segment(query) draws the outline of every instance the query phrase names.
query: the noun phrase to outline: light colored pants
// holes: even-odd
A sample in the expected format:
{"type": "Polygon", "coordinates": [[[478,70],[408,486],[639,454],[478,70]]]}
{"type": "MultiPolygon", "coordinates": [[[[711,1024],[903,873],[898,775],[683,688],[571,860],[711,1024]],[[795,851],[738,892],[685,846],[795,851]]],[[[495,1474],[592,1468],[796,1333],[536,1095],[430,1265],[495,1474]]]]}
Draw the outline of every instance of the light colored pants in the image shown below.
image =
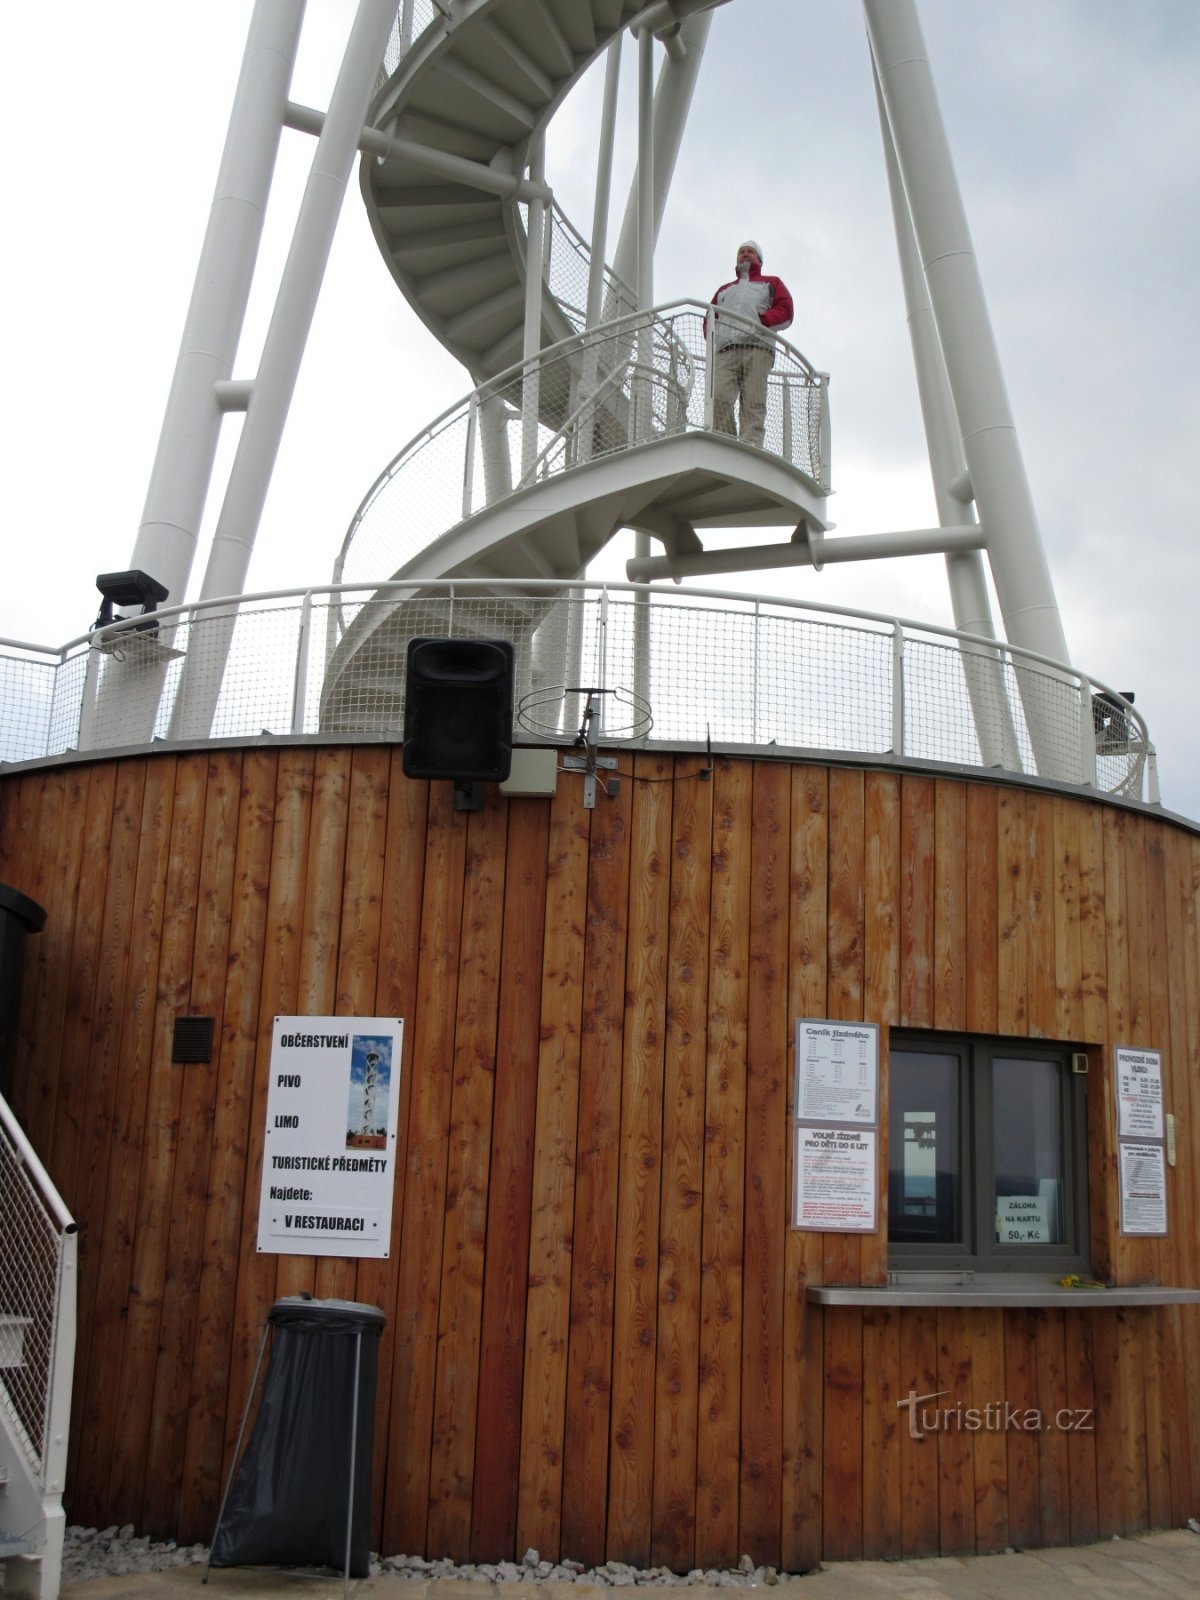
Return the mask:
{"type": "Polygon", "coordinates": [[[732,345],[717,351],[715,357],[714,388],[714,428],[761,447],[764,436],[767,383],[774,359],[772,350],[764,346],[732,345]],[[735,427],[734,400],[739,401],[739,426],[735,427]]]}

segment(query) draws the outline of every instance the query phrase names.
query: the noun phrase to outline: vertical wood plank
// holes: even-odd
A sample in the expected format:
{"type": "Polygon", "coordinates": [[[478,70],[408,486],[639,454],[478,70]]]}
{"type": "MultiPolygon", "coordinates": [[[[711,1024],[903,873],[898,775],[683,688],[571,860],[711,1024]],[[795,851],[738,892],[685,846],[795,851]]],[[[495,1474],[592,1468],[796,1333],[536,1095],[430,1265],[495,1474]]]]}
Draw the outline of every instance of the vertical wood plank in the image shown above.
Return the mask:
{"type": "Polygon", "coordinates": [[[237,1252],[239,1260],[233,1314],[222,1480],[232,1460],[239,1428],[246,1407],[267,1315],[276,1293],[278,1257],[256,1249],[266,1129],[266,1109],[275,1016],[296,1013],[301,954],[300,946],[307,884],[308,842],[313,798],[314,751],[301,748],[282,749],[274,766],[275,782],[270,838],[271,851],[259,1002],[254,1019],[254,1052],[247,1050],[250,1079],[247,1152],[242,1177],[241,1229],[237,1252]]]}
{"type": "MultiPolygon", "coordinates": [[[[376,1015],[376,987],[379,958],[388,797],[388,749],[378,747],[358,747],[350,751],[346,777],[345,824],[332,1011],[336,1016],[367,1017],[376,1015]]],[[[327,1254],[317,1262],[314,1278],[317,1297],[371,1302],[359,1280],[377,1284],[373,1262],[327,1254]]],[[[400,1091],[403,1062],[393,1065],[392,1093],[400,1091]]]]}
{"type": "MultiPolygon", "coordinates": [[[[832,769],[829,776],[829,938],[827,1015],[835,1020],[862,1021],[865,982],[866,810],[865,782],[863,773],[832,769]]],[[[856,1233],[829,1233],[824,1235],[824,1282],[856,1285],[862,1281],[862,1238],[856,1233]]],[[[826,1339],[830,1324],[826,1317],[826,1339]]]]}
{"type": "Polygon", "coordinates": [[[1124,1450],[1121,1391],[1122,1385],[1119,1358],[1119,1334],[1116,1312],[1100,1309],[1091,1313],[1093,1348],[1093,1376],[1095,1399],[1095,1429],[1097,1480],[1097,1521],[1100,1538],[1123,1536],[1127,1527],[1124,1492],[1124,1450]]]}
{"type": "Polygon", "coordinates": [[[965,1430],[960,1419],[970,1406],[973,1389],[972,1350],[965,1339],[968,1326],[964,1310],[945,1306],[937,1310],[938,1386],[944,1397],[937,1403],[950,1412],[937,1436],[938,1468],[938,1520],[940,1553],[945,1556],[973,1553],[975,1546],[973,1435],[965,1430]]]}
{"type": "Polygon", "coordinates": [[[1028,1008],[1028,1030],[1034,1037],[1054,1037],[1057,1009],[1055,939],[1055,870],[1053,801],[1046,795],[1028,794],[1026,800],[1028,859],[1026,910],[1028,934],[1027,952],[1029,965],[1027,980],[1028,1008]]]}
{"type": "Polygon", "coordinates": [[[1029,966],[1029,838],[1026,819],[1027,797],[1023,791],[1005,789],[998,796],[998,895],[999,939],[997,969],[997,1029],[1004,1034],[1024,1036],[1029,1032],[1028,970],[1029,966]]]}
{"type": "Polygon", "coordinates": [[[255,1053],[259,1030],[259,1003],[269,891],[274,802],[278,759],[274,751],[249,751],[243,757],[229,934],[218,1045],[215,1105],[203,1221],[203,1250],[195,1312],[195,1341],[187,1398],[187,1429],[181,1483],[178,1536],[182,1542],[211,1538],[220,1501],[233,1316],[236,1292],[245,1171],[249,1145],[255,1053]]]}
{"type": "Polygon", "coordinates": [[[1041,1309],[1034,1313],[1038,1408],[1045,1424],[1037,1437],[1041,1540],[1047,1545],[1056,1546],[1069,1542],[1071,1535],[1069,1433],[1057,1426],[1056,1419],[1069,1405],[1066,1366],[1065,1312],[1058,1309],[1041,1309]]]}
{"type": "Polygon", "coordinates": [[[73,1057],[87,1052],[96,968],[95,940],[102,912],[107,836],[97,840],[96,824],[105,825],[111,818],[111,776],[105,785],[98,813],[92,806],[90,775],[86,769],[64,769],[64,811],[55,850],[58,862],[47,912],[47,927],[35,942],[40,946],[47,930],[53,926],[59,945],[44,971],[39,971],[35,1005],[38,1018],[38,1052],[43,1076],[54,1083],[53,1117],[38,1150],[52,1178],[65,1197],[74,1186],[81,1133],[81,1098],[63,1090],[63,1081],[71,1075],[73,1057]]]}
{"type": "Polygon", "coordinates": [[[116,769],[106,894],[97,968],[95,1013],[85,1096],[85,1127],[90,1133],[81,1151],[75,1189],[75,1213],[80,1235],[78,1301],[84,1311],[78,1320],[68,1479],[72,1485],[73,1503],[97,1525],[102,1521],[104,1487],[99,1481],[96,1458],[102,1385],[92,1364],[93,1340],[100,1309],[99,1285],[112,1139],[117,1118],[124,992],[132,934],[146,762],[121,762],[116,769]],[[85,1468],[82,1451],[86,1439],[92,1464],[85,1468]]]}
{"type": "Polygon", "coordinates": [[[467,836],[463,817],[453,812],[450,785],[438,783],[429,787],[415,1017],[410,1051],[410,1125],[404,1181],[404,1232],[401,1244],[392,1391],[392,1417],[384,1530],[385,1547],[409,1553],[425,1553],[427,1540],[434,1396],[447,1184],[447,1165],[467,836]]]}
{"type": "Polygon", "coordinates": [[[1065,1312],[1065,1369],[1068,1405],[1078,1423],[1067,1436],[1070,1489],[1070,1541],[1076,1545],[1094,1542],[1099,1536],[1095,1409],[1093,1319],[1087,1311],[1065,1312]]]}
{"type": "Polygon", "coordinates": [[[908,1308],[901,1310],[901,1386],[904,1393],[901,1429],[901,1541],[904,1558],[936,1555],[939,1548],[937,1434],[922,1427],[922,1410],[937,1406],[937,1312],[930,1308],[908,1308]]]}
{"type": "Polygon", "coordinates": [[[865,956],[864,1019],[879,1024],[880,1077],[878,1111],[879,1125],[876,1180],[880,1199],[878,1225],[874,1235],[861,1237],[861,1282],[881,1285],[887,1277],[887,1221],[888,1027],[899,1019],[901,980],[901,807],[900,780],[893,774],[867,774],[865,797],[865,956]]]}
{"type": "Polygon", "coordinates": [[[823,1454],[824,1472],[824,1557],[829,1560],[858,1560],[863,1554],[863,1460],[864,1356],[862,1314],[858,1308],[828,1306],[825,1311],[825,1398],[823,1454]]]}
{"type": "Polygon", "coordinates": [[[902,781],[901,824],[902,890],[900,1000],[900,1020],[905,1026],[928,1028],[935,1023],[934,989],[935,787],[934,780],[906,773],[902,781]]]}
{"type": "Polygon", "coordinates": [[[750,964],[746,1115],[745,1260],[743,1295],[742,1433],[740,1499],[740,1543],[756,1564],[780,1565],[781,1520],[783,1337],[783,1220],[786,1216],[786,1118],[788,895],[790,880],[790,772],[781,763],[754,763],[750,964]]]}
{"type": "Polygon", "coordinates": [[[1079,894],[1081,989],[1083,1016],[1083,1036],[1089,1043],[1106,1039],[1108,1007],[1103,818],[1098,807],[1084,807],[1079,820],[1079,894]]]}
{"type": "Polygon", "coordinates": [[[968,952],[967,921],[968,914],[967,871],[968,828],[967,786],[941,778],[935,782],[933,955],[934,1027],[957,1030],[967,1028],[968,952]]]}
{"type": "Polygon", "coordinates": [[[563,1481],[562,1552],[590,1566],[604,1561],[605,1528],[596,1508],[606,1504],[611,1405],[613,1294],[616,1235],[617,1152],[620,1129],[625,966],[630,870],[631,785],[623,785],[621,793],[593,814],[583,989],[579,1109],[563,1481]]]}
{"type": "Polygon", "coordinates": [[[901,1453],[900,1429],[906,1413],[899,1410],[901,1350],[899,1309],[871,1307],[862,1313],[863,1414],[862,1497],[863,1528],[862,1555],[869,1560],[895,1559],[900,1555],[902,1510],[901,1453]]]}
{"type": "Polygon", "coordinates": [[[537,1084],[536,1127],[524,1369],[519,1499],[519,1544],[556,1561],[561,1553],[562,1485],[573,1241],[572,1218],[574,1201],[585,936],[587,917],[589,814],[583,807],[581,785],[562,786],[551,807],[537,1084]]]}
{"type": "Polygon", "coordinates": [[[965,1343],[971,1354],[972,1405],[984,1418],[984,1426],[975,1434],[973,1444],[975,1549],[978,1554],[1000,1553],[1009,1546],[1008,1505],[1008,1471],[1006,1437],[1001,1424],[1006,1388],[1004,1356],[1004,1312],[976,1308],[962,1311],[965,1343]]]}
{"type": "Polygon", "coordinates": [[[541,987],[547,878],[548,808],[541,800],[515,799],[509,802],[506,884],[502,946],[492,1145],[479,1367],[479,1399],[471,1541],[473,1559],[494,1559],[500,1552],[524,1553],[516,1548],[520,1462],[523,1351],[529,1259],[541,987]]]}
{"type": "Polygon", "coordinates": [[[996,1034],[998,1027],[999,861],[999,792],[995,787],[972,784],[967,786],[966,900],[967,912],[966,999],[968,1027],[975,1032],[996,1034]]]}
{"type": "Polygon", "coordinates": [[[19,1054],[40,1061],[40,1070],[14,1082],[13,1106],[34,1149],[50,1154],[53,1148],[58,1096],[58,1067],[65,1011],[64,998],[82,842],[83,807],[80,801],[80,774],[66,767],[48,770],[39,783],[24,788],[22,831],[31,845],[42,844],[29,852],[23,891],[47,912],[45,928],[34,938],[27,940],[23,960],[17,1032],[19,1054]]]}
{"type": "MultiPolygon", "coordinates": [[[[1018,1550],[1036,1547],[1040,1538],[1041,1492],[1039,1469],[1039,1435],[1035,1432],[1014,1426],[1006,1431],[1009,1495],[1008,1515],[1010,1539],[1018,1550]]],[[[1036,1312],[1010,1309],[1004,1312],[1005,1378],[1005,1398],[1019,1415],[1036,1411],[1038,1404],[1036,1312]]]]}
{"type": "MultiPolygon", "coordinates": [[[[807,1286],[823,1282],[823,1234],[789,1229],[786,1248],[787,1288],[785,1303],[783,1562],[788,1571],[808,1571],[819,1562],[823,1536],[824,1334],[823,1308],[806,1301],[807,1286]]],[[[789,1032],[797,1017],[823,1017],[827,1011],[827,939],[829,856],[828,777],[824,768],[798,767],[793,772],[791,803],[789,958],[789,1032]]],[[[790,1039],[788,1105],[794,1115],[794,1039],[790,1039]]],[[[789,1137],[789,1162],[794,1158],[789,1137]]]]}
{"type": "Polygon", "coordinates": [[[379,1305],[389,1319],[382,1333],[379,1361],[374,1459],[372,1528],[381,1553],[393,1554],[384,1541],[388,1526],[387,1489],[392,1433],[396,1425],[392,1403],[398,1331],[401,1244],[405,1234],[405,1175],[408,1169],[412,1116],[413,1048],[417,1000],[429,785],[407,779],[402,770],[403,750],[395,747],[389,753],[387,777],[387,814],[375,1014],[404,1020],[403,1051],[399,1074],[396,1153],[393,1171],[392,1220],[388,1257],[384,1260],[358,1263],[358,1293],[364,1302],[379,1305]]]}
{"type": "Polygon", "coordinates": [[[653,1509],[657,1319],[657,1255],[662,1175],[663,1109],[663,1043],[666,1024],[667,930],[670,900],[671,790],[665,758],[637,756],[633,800],[625,986],[626,996],[612,1364],[612,1406],[609,1462],[607,1552],[610,1558],[645,1566],[649,1562],[653,1509]]]}
{"type": "Polygon", "coordinates": [[[698,1510],[693,1560],[707,1569],[738,1543],[738,1473],[744,1183],[744,1155],[750,902],[750,828],[753,774],[748,763],[719,759],[714,773],[711,849],[711,916],[708,957],[708,1014],[704,1137],[703,1218],[696,1494],[698,1510]]]}
{"type": "MultiPolygon", "coordinates": [[[[163,1214],[151,1212],[147,1226],[164,1234],[161,1307],[156,1348],[140,1527],[177,1536],[188,1419],[187,1409],[177,1402],[189,1390],[204,1246],[204,1222],[218,1074],[219,1046],[208,1063],[169,1066],[170,1048],[163,1048],[164,1071],[177,1080],[178,1133],[171,1192],[163,1214]]],[[[242,762],[239,752],[224,751],[190,761],[196,783],[194,832],[199,836],[195,883],[195,924],[189,947],[181,950],[174,1005],[168,1004],[164,1033],[180,1011],[214,1018],[214,1041],[218,1041],[222,1027],[242,762]]],[[[180,804],[177,796],[173,856],[178,854],[180,804]]]]}
{"type": "Polygon", "coordinates": [[[126,1321],[136,1290],[133,1272],[147,1110],[155,1052],[158,965],[166,900],[176,768],[175,758],[161,758],[148,765],[143,798],[132,923],[122,1006],[123,1017],[113,1135],[110,1152],[88,1385],[94,1408],[80,1452],[79,1475],[84,1501],[107,1508],[112,1505],[114,1450],[127,1448],[124,1434],[117,1440],[124,1410],[122,1379],[126,1341],[126,1321]]]}
{"type": "Polygon", "coordinates": [[[685,1572],[694,1566],[697,1516],[697,1471],[706,1091],[706,1049],[712,865],[712,784],[695,776],[707,764],[698,757],[676,758],[672,842],[663,1109],[662,1203],[659,1235],[658,1332],[655,1415],[652,1563],[685,1572]]]}
{"type": "MultiPolygon", "coordinates": [[[[90,1060],[101,1023],[99,984],[104,962],[103,948],[104,924],[110,893],[119,893],[109,876],[112,861],[117,765],[109,762],[90,767],[84,801],[82,861],[88,869],[81,872],[72,935],[62,1059],[64,1067],[73,1059],[90,1060]]],[[[91,1071],[84,1093],[69,1094],[60,1110],[54,1143],[52,1172],[70,1209],[80,1221],[87,1188],[85,1173],[90,1172],[98,1130],[89,1112],[92,1102],[91,1071]]]]}
{"type": "Polygon", "coordinates": [[[1131,1533],[1145,1530],[1149,1525],[1147,1435],[1144,1390],[1144,1368],[1145,1354],[1141,1335],[1144,1322],[1150,1312],[1120,1307],[1117,1312],[1118,1362],[1120,1374],[1120,1406],[1121,1458],[1126,1530],[1131,1533]]]}
{"type": "Polygon", "coordinates": [[[469,1559],[474,1476],[485,1237],[494,1098],[498,989],[505,880],[506,809],[497,793],[491,793],[484,809],[467,817],[467,847],[448,1153],[430,1485],[429,1547],[459,1562],[469,1559]]]}
{"type": "Polygon", "coordinates": [[[1053,805],[1054,855],[1054,947],[1055,1023],[1053,1034],[1059,1041],[1080,1041],[1084,1040],[1083,969],[1081,920],[1080,806],[1064,797],[1055,797],[1053,805]]]}

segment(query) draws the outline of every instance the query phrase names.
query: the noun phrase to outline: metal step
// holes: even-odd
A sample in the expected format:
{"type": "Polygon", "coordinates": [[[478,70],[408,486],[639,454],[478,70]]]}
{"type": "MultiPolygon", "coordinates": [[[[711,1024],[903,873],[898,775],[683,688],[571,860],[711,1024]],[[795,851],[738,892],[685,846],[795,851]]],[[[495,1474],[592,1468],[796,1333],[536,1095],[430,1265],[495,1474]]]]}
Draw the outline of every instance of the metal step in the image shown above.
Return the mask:
{"type": "Polygon", "coordinates": [[[22,1536],[0,1532],[0,1561],[21,1557],[28,1557],[35,1554],[35,1547],[29,1538],[22,1536]]]}

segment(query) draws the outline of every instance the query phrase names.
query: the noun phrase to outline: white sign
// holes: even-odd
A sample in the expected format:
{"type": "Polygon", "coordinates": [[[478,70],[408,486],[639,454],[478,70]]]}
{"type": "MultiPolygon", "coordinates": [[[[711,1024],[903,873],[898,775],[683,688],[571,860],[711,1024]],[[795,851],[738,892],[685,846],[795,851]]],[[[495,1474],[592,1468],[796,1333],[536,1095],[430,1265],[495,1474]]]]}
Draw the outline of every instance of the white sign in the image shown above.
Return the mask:
{"type": "Polygon", "coordinates": [[[389,1253],[403,1031],[399,1018],[275,1017],[268,1096],[258,1234],[259,1252],[325,1256],[386,1257],[389,1253]]]}
{"type": "Polygon", "coordinates": [[[818,1019],[797,1019],[795,1043],[796,1068],[795,1117],[799,1120],[877,1125],[878,1027],[874,1024],[857,1024],[818,1019]]]}
{"type": "Polygon", "coordinates": [[[877,1131],[855,1127],[795,1127],[793,1226],[810,1230],[874,1232],[877,1219],[877,1131]]]}
{"type": "Polygon", "coordinates": [[[1119,1154],[1121,1193],[1121,1233],[1129,1235],[1163,1235],[1167,1234],[1166,1185],[1164,1150],[1161,1145],[1124,1142],[1118,1146],[1119,1154]]]}
{"type": "Polygon", "coordinates": [[[997,1196],[997,1241],[1001,1243],[1054,1242],[1050,1212],[1051,1203],[1048,1198],[1036,1196],[997,1196]]]}
{"type": "Polygon", "coordinates": [[[1141,1050],[1118,1046],[1115,1053],[1118,1102],[1118,1137],[1148,1140],[1162,1140],[1164,1136],[1161,1053],[1156,1050],[1141,1050]]]}

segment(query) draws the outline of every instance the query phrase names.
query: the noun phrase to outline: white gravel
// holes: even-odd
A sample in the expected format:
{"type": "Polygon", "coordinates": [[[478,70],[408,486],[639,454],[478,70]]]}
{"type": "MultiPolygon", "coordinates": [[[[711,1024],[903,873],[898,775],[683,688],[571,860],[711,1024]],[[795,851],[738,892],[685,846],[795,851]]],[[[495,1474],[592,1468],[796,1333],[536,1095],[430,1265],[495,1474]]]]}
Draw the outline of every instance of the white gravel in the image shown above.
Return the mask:
{"type": "MultiPolygon", "coordinates": [[[[537,1550],[529,1549],[520,1561],[458,1565],[449,1561],[403,1556],[371,1557],[371,1575],[424,1580],[447,1578],[493,1583],[517,1582],[576,1582],[615,1587],[685,1584],[746,1589],[777,1584],[788,1579],[769,1567],[757,1566],[745,1555],[736,1570],[695,1569],[684,1575],[663,1567],[644,1569],[613,1561],[592,1569],[570,1559],[554,1563],[542,1559],[537,1550]]],[[[155,1572],[207,1560],[206,1545],[178,1546],[174,1541],[154,1542],[147,1536],[136,1536],[132,1524],[100,1530],[75,1526],[67,1527],[64,1543],[64,1582],[73,1582],[105,1576],[155,1572]]]]}

